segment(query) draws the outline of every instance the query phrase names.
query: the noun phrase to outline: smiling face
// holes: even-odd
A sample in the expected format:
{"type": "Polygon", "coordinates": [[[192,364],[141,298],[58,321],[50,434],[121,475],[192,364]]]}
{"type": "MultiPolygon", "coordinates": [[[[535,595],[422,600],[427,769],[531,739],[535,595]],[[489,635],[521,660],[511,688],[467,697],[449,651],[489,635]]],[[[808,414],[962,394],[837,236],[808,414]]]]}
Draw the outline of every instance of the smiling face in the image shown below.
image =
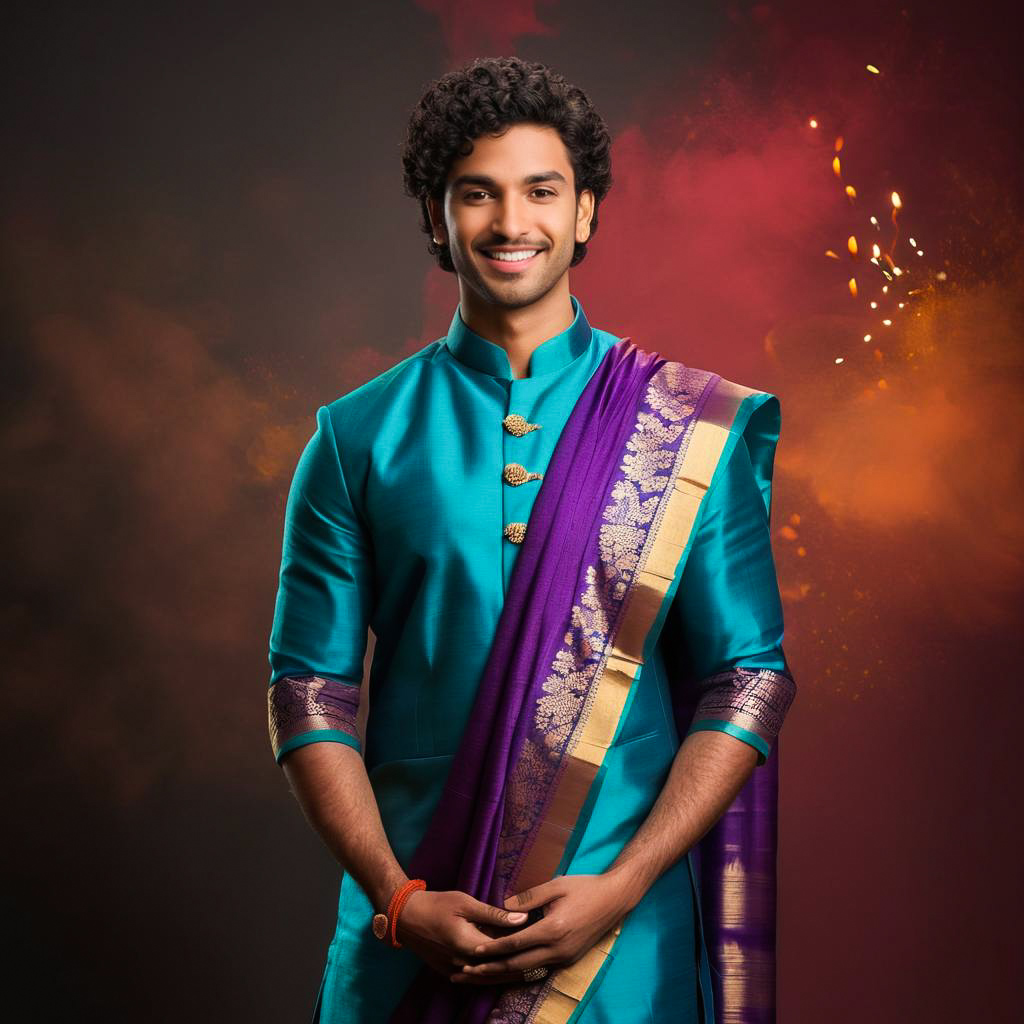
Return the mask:
{"type": "Polygon", "coordinates": [[[463,287],[469,287],[488,304],[506,308],[520,308],[538,302],[567,276],[576,243],[588,241],[594,194],[587,188],[576,197],[574,174],[567,149],[554,127],[529,123],[513,125],[499,135],[486,135],[474,140],[472,153],[455,161],[448,173],[443,208],[434,200],[427,200],[436,241],[449,243],[453,265],[463,287]]]}

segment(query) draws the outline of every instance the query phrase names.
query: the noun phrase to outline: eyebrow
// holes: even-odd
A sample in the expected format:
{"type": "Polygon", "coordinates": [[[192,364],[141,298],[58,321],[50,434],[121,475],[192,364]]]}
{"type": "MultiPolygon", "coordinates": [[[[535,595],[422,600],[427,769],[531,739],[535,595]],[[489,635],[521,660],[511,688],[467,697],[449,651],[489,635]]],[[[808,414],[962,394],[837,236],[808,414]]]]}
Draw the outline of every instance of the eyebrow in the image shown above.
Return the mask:
{"type": "MultiPolygon", "coordinates": [[[[494,189],[498,188],[498,183],[490,176],[479,174],[462,174],[453,180],[450,187],[454,190],[466,185],[481,185],[488,188],[494,189]]],[[[528,175],[523,179],[522,184],[527,185],[536,184],[547,181],[558,181],[568,184],[564,176],[556,170],[551,170],[528,175]]]]}

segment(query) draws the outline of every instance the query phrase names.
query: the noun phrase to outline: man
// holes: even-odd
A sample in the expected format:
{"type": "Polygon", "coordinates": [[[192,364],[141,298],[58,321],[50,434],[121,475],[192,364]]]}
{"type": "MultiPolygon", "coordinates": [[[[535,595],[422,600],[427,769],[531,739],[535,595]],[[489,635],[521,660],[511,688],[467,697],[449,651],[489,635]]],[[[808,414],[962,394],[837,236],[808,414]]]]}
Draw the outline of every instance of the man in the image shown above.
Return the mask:
{"type": "Polygon", "coordinates": [[[569,269],[583,258],[611,181],[608,131],[584,94],[545,67],[512,59],[481,59],[434,82],[413,114],[404,157],[407,190],[420,201],[431,252],[457,277],[460,300],[447,335],[317,413],[317,429],[301,456],[289,494],[280,582],[271,641],[270,729],[275,754],[306,814],[344,868],[338,918],[313,1019],[358,1024],[574,1020],[577,1024],[773,1019],[774,846],[772,745],[795,690],[782,650],[783,623],[768,530],[771,473],[779,422],[778,399],[653,354],[590,325],[569,286],[569,269]],[[368,626],[376,636],[365,738],[356,727],[368,626]],[[729,863],[703,844],[728,828],[729,863]],[[729,914],[715,904],[729,872],[729,914]]]}

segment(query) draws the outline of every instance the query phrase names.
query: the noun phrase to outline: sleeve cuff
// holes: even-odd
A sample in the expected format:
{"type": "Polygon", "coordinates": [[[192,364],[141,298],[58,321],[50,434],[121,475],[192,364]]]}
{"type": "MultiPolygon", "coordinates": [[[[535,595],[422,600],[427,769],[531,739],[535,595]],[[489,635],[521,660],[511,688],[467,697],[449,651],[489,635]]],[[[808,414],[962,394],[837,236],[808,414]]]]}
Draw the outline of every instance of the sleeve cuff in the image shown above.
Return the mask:
{"type": "Polygon", "coordinates": [[[343,742],[362,752],[356,725],[360,695],[360,686],[309,674],[282,677],[271,685],[268,692],[268,713],[270,740],[275,759],[279,763],[284,755],[297,747],[320,741],[343,742]]]}
{"type": "Polygon", "coordinates": [[[737,666],[706,678],[696,685],[700,696],[688,733],[705,728],[727,732],[755,747],[759,751],[758,765],[764,764],[796,694],[796,684],[788,672],[765,668],[757,669],[737,666]]]}
{"type": "Polygon", "coordinates": [[[329,729],[318,729],[296,735],[282,744],[277,749],[275,753],[275,761],[280,764],[285,755],[300,747],[318,742],[338,742],[351,746],[361,754],[361,745],[358,737],[339,730],[329,729]]]}

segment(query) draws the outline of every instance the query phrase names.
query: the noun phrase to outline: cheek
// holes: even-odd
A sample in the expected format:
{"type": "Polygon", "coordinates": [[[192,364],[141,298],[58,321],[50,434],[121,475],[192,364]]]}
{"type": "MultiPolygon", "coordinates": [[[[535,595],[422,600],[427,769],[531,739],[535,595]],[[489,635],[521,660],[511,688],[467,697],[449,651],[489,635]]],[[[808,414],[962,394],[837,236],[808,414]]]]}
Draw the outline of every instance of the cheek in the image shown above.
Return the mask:
{"type": "Polygon", "coordinates": [[[572,207],[568,212],[566,216],[564,232],[568,239],[570,244],[574,244],[578,221],[576,208],[572,207]]]}

